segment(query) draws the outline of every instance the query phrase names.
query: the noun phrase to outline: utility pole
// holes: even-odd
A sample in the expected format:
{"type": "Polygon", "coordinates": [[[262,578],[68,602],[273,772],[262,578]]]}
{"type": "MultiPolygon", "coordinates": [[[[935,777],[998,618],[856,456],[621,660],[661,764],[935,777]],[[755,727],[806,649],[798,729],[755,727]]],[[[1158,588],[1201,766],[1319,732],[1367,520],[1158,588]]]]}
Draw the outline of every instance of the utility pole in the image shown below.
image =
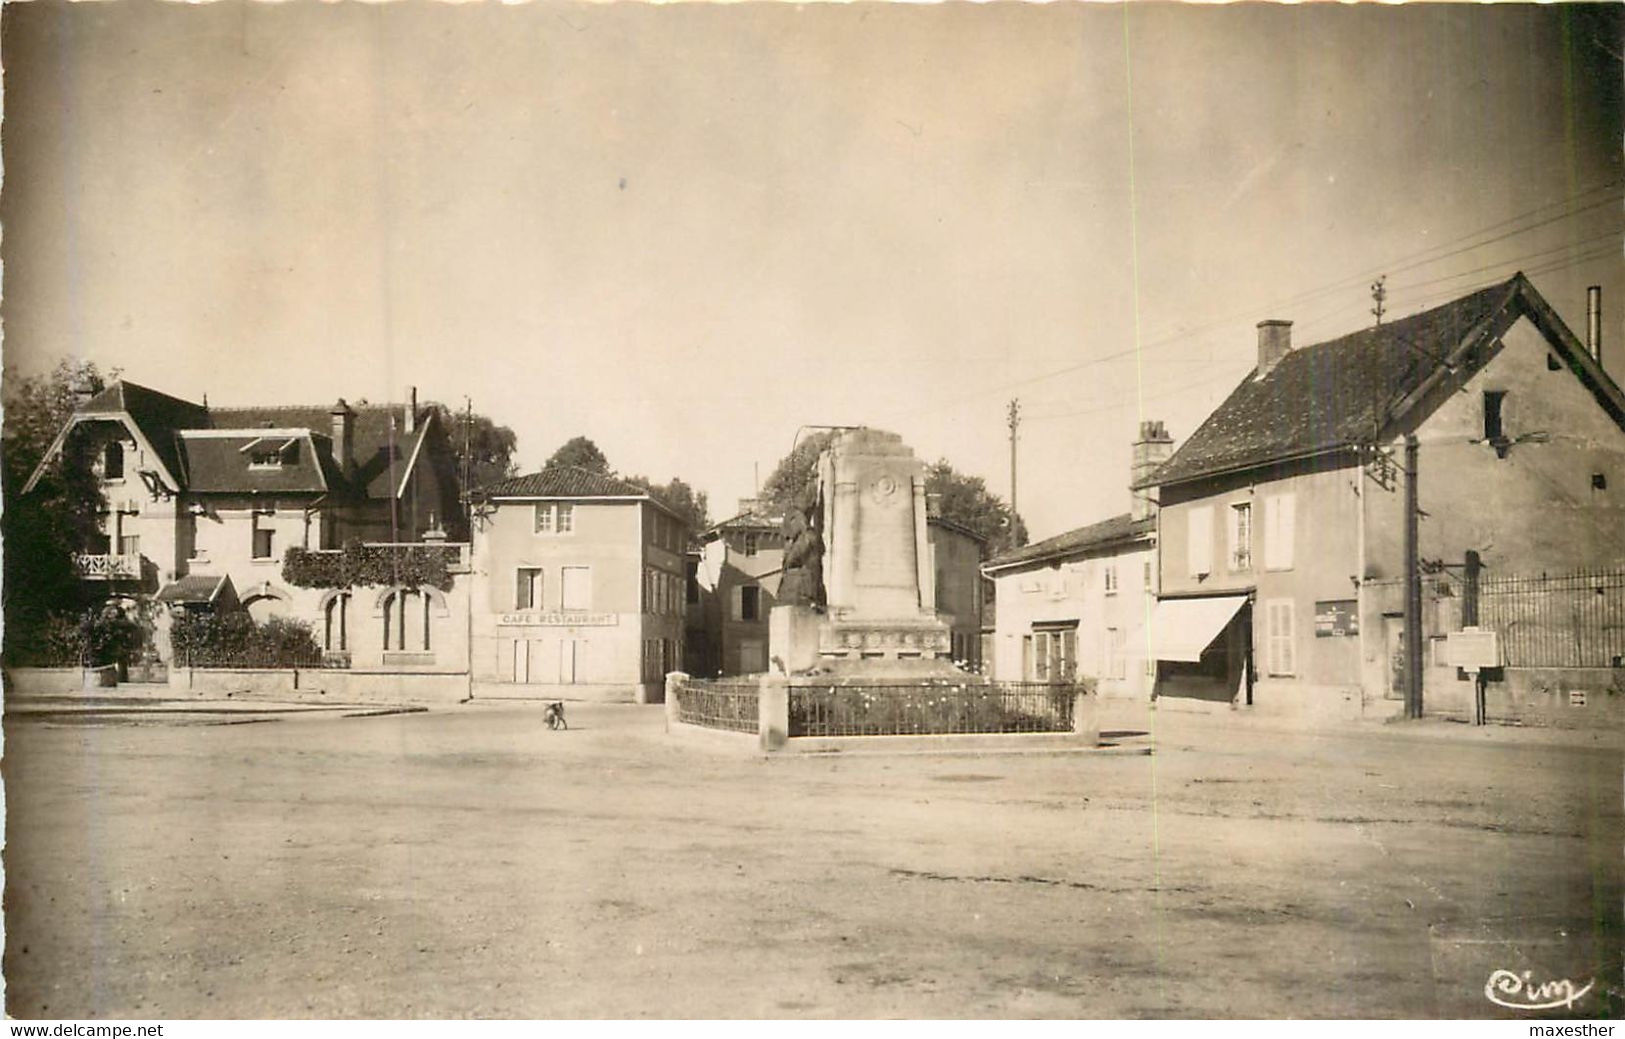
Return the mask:
{"type": "Polygon", "coordinates": [[[1384,304],[1387,296],[1386,283],[1386,274],[1380,276],[1370,287],[1371,294],[1375,304],[1371,311],[1376,320],[1376,325],[1380,327],[1385,311],[1384,304]]]}
{"type": "Polygon", "coordinates": [[[1010,448],[1010,511],[1013,530],[1017,511],[1017,434],[1020,421],[1020,406],[1018,398],[1010,401],[1008,405],[1007,422],[1009,430],[1010,448]]]}
{"type": "Polygon", "coordinates": [[[1418,444],[1415,434],[1406,434],[1404,449],[1405,508],[1404,539],[1405,594],[1404,601],[1405,713],[1407,718],[1421,718],[1423,713],[1421,612],[1422,605],[1419,547],[1418,444]]]}

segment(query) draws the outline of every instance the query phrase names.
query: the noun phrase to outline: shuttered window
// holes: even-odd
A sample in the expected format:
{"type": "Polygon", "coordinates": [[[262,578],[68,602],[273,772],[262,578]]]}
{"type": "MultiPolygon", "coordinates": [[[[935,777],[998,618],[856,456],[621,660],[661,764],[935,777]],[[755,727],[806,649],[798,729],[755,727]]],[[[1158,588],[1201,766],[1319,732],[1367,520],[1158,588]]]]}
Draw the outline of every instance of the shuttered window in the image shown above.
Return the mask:
{"type": "Polygon", "coordinates": [[[1294,564],[1295,495],[1289,493],[1271,496],[1265,499],[1266,523],[1264,550],[1266,570],[1291,570],[1294,564]]]}
{"type": "Polygon", "coordinates": [[[1292,676],[1296,674],[1294,616],[1294,602],[1289,599],[1274,599],[1266,603],[1267,636],[1266,653],[1266,669],[1271,676],[1292,676]]]}
{"type": "Polygon", "coordinates": [[[1213,523],[1213,510],[1209,505],[1190,509],[1188,513],[1187,551],[1189,575],[1195,577],[1212,573],[1213,523]]]}

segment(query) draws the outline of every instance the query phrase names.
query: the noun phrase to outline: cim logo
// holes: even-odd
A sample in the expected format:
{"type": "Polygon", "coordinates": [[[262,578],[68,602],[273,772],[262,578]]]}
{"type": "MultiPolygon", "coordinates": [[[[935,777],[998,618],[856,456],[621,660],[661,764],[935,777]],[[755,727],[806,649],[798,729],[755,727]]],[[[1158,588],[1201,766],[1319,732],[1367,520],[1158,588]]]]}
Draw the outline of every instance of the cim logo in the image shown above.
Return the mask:
{"type": "Polygon", "coordinates": [[[1576,989],[1574,983],[1566,978],[1534,984],[1532,980],[1533,972],[1525,969],[1521,974],[1500,968],[1490,974],[1484,990],[1486,998],[1502,1007],[1518,1010],[1547,1010],[1571,1007],[1588,993],[1595,984],[1595,978],[1588,981],[1583,987],[1576,989]]]}

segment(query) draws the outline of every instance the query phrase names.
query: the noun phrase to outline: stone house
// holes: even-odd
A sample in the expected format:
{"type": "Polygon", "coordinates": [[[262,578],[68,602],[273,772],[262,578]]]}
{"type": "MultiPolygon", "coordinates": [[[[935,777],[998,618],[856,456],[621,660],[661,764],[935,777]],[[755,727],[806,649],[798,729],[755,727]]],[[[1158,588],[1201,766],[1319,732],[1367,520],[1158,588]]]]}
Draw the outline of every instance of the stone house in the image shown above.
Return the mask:
{"type": "Polygon", "coordinates": [[[481,698],[563,698],[657,702],[662,698],[665,673],[683,668],[689,531],[678,513],[638,486],[591,471],[565,466],[505,479],[473,494],[474,537],[470,667],[481,698]]]}
{"type": "MultiPolygon", "coordinates": [[[[100,521],[100,541],[76,558],[81,575],[112,598],[190,609],[245,608],[256,620],[285,615],[309,622],[336,662],[364,666],[463,667],[462,625],[446,623],[453,610],[442,590],[386,586],[351,589],[300,587],[286,576],[289,550],[336,551],[348,542],[443,543],[466,532],[455,476],[457,463],[435,409],[418,404],[414,390],[407,403],[324,407],[209,407],[126,381],[119,381],[85,400],[74,412],[24,489],[27,494],[73,434],[84,437],[107,505],[100,521]]],[[[466,559],[466,546],[451,545],[453,572],[466,559]]],[[[167,638],[159,637],[157,649],[168,658],[167,638]]],[[[157,612],[161,630],[168,614],[157,612]]]]}
{"type": "MultiPolygon", "coordinates": [[[[1402,674],[1406,437],[1417,443],[1419,556],[1430,573],[1445,575],[1472,559],[1493,575],[1540,575],[1625,563],[1625,397],[1602,367],[1600,353],[1581,344],[1526,278],[1520,275],[1418,314],[1307,347],[1292,347],[1289,321],[1260,323],[1257,366],[1166,463],[1136,483],[1159,499],[1160,588],[1151,641],[1159,662],[1155,695],[1170,705],[1207,701],[1310,716],[1387,716],[1403,710],[1395,679],[1402,674]]],[[[1459,700],[1467,685],[1439,650],[1463,617],[1429,611],[1425,686],[1434,705],[1459,700]]]]}
{"type": "Polygon", "coordinates": [[[697,537],[696,589],[703,611],[704,648],[699,656],[711,665],[704,674],[736,675],[761,673],[768,669],[768,617],[777,595],[784,551],[781,516],[756,499],[740,499],[737,514],[714,525],[697,537]]]}
{"type": "MultiPolygon", "coordinates": [[[[993,640],[992,676],[999,681],[1068,681],[1082,676],[1095,679],[1102,697],[1149,699],[1154,669],[1148,650],[1146,619],[1156,598],[1156,505],[1144,492],[1135,493],[1131,511],[1002,554],[984,564],[983,571],[995,583],[998,608],[993,640]]],[[[1139,438],[1133,446],[1133,478],[1144,477],[1168,457],[1173,444],[1161,422],[1141,422],[1139,438]]]]}
{"type": "MultiPolygon", "coordinates": [[[[776,603],[783,558],[782,517],[756,499],[740,499],[738,514],[713,526],[698,538],[697,595],[702,604],[708,659],[715,661],[715,670],[696,674],[744,675],[768,671],[769,612],[776,603]]],[[[971,668],[979,664],[982,591],[979,571],[986,540],[972,530],[944,517],[933,515],[927,519],[927,538],[934,577],[935,610],[948,623],[952,659],[971,668]]]]}

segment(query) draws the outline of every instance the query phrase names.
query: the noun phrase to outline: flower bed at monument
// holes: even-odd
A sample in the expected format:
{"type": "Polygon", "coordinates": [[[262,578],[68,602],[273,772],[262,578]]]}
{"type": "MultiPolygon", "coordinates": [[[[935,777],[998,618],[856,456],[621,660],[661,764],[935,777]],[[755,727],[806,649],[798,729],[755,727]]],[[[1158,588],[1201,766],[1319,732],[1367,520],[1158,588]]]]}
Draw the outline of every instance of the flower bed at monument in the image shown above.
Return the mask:
{"type": "Polygon", "coordinates": [[[1076,698],[1086,687],[1069,683],[1005,683],[944,683],[791,686],[789,693],[789,737],[800,737],[1037,733],[1073,732],[1076,698]]]}

